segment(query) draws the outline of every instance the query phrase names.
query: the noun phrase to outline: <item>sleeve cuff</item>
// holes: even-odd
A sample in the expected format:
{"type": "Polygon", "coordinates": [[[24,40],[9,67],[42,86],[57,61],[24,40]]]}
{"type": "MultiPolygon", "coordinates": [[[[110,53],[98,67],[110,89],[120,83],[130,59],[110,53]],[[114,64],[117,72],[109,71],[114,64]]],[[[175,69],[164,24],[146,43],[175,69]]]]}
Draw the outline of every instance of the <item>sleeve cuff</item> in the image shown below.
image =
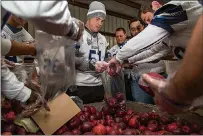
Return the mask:
{"type": "Polygon", "coordinates": [[[24,87],[21,91],[16,98],[16,100],[18,100],[22,102],[26,102],[30,97],[31,93],[31,89],[30,89],[25,86],[24,87]]]}
{"type": "Polygon", "coordinates": [[[120,63],[121,65],[123,62],[123,60],[119,59],[119,58],[116,54],[116,61],[117,59],[120,63]]]}
{"type": "Polygon", "coordinates": [[[11,49],[12,44],[10,40],[8,39],[3,39],[2,37],[1,42],[1,47],[2,51],[1,52],[4,57],[6,54],[8,54],[8,53],[11,49]]]}

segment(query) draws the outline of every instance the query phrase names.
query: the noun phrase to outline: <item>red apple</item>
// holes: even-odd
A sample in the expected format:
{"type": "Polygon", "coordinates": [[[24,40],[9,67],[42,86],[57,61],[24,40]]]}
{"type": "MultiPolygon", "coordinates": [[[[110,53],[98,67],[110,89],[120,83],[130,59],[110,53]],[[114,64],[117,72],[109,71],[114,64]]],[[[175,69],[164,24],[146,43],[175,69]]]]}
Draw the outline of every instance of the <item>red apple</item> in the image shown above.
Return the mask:
{"type": "Polygon", "coordinates": [[[90,114],[89,112],[84,112],[84,115],[87,117],[85,118],[89,118],[90,114]]]}
{"type": "Polygon", "coordinates": [[[119,134],[118,130],[113,130],[108,133],[106,134],[111,135],[119,135],[119,134]]]}
{"type": "Polygon", "coordinates": [[[134,116],[129,120],[128,125],[129,126],[133,128],[138,128],[139,127],[139,123],[137,119],[138,118],[134,116]]]}
{"type": "Polygon", "coordinates": [[[90,114],[89,119],[92,123],[93,120],[96,120],[96,115],[91,115],[90,114]]]}
{"type": "Polygon", "coordinates": [[[126,112],[121,110],[118,110],[116,113],[116,117],[123,117],[124,116],[126,112]]]}
{"type": "Polygon", "coordinates": [[[160,124],[166,125],[166,124],[170,123],[169,118],[164,116],[160,116],[160,124]]]}
{"type": "Polygon", "coordinates": [[[132,130],[134,135],[140,135],[140,134],[139,130],[135,129],[130,129],[132,130]]]}
{"type": "Polygon", "coordinates": [[[81,130],[83,133],[87,132],[91,132],[93,127],[91,123],[89,122],[84,122],[81,126],[81,130]]]}
{"type": "Polygon", "coordinates": [[[139,124],[146,125],[147,125],[149,120],[149,115],[146,113],[143,113],[139,114],[138,121],[141,123],[139,124]]]}
{"type": "Polygon", "coordinates": [[[146,129],[146,127],[144,126],[139,126],[138,130],[141,132],[145,131],[146,129]]]}
{"type": "Polygon", "coordinates": [[[81,135],[81,134],[80,130],[76,129],[73,129],[72,132],[73,135],[81,135]]]}
{"type": "Polygon", "coordinates": [[[149,119],[152,120],[158,120],[156,121],[160,120],[160,117],[158,113],[154,112],[149,112],[148,115],[149,115],[149,119]]]}
{"type": "Polygon", "coordinates": [[[95,115],[97,120],[99,120],[103,117],[102,116],[101,112],[96,111],[96,114],[95,115]]]}
{"type": "Polygon", "coordinates": [[[14,133],[16,130],[16,125],[12,123],[10,124],[5,124],[3,127],[3,131],[5,132],[9,132],[14,133]]]}
{"type": "Polygon", "coordinates": [[[124,111],[126,111],[127,107],[128,106],[124,103],[119,103],[118,105],[118,109],[124,111]]]}
{"type": "Polygon", "coordinates": [[[88,121],[88,119],[85,115],[81,115],[79,118],[81,122],[82,123],[88,121]]]}
{"type": "Polygon", "coordinates": [[[112,97],[107,99],[107,103],[111,108],[115,108],[118,107],[118,103],[116,99],[117,98],[112,97]]]}
{"type": "Polygon", "coordinates": [[[179,128],[176,122],[172,123],[167,125],[167,131],[172,132],[177,129],[179,128]]]}
{"type": "Polygon", "coordinates": [[[95,114],[96,112],[96,108],[94,106],[90,106],[90,108],[91,114],[95,114]]]}
{"type": "Polygon", "coordinates": [[[84,112],[92,113],[91,112],[91,110],[89,106],[83,106],[85,107],[81,110],[84,112]]]}
{"type": "Polygon", "coordinates": [[[6,111],[7,112],[11,110],[12,109],[11,102],[7,100],[3,100],[5,101],[1,101],[1,103],[2,111],[6,111]]]}
{"type": "Polygon", "coordinates": [[[84,111],[80,111],[80,112],[76,114],[76,118],[77,116],[78,118],[85,113],[82,112],[84,111]]]}
{"type": "Polygon", "coordinates": [[[104,126],[100,124],[98,125],[96,125],[93,129],[93,133],[97,135],[106,135],[107,133],[105,126],[104,126]]]}
{"type": "Polygon", "coordinates": [[[180,128],[176,128],[178,129],[173,130],[172,134],[177,135],[183,135],[183,133],[181,129],[180,128]]]}
{"type": "Polygon", "coordinates": [[[130,118],[133,116],[131,115],[125,115],[122,120],[123,120],[124,123],[128,123],[130,118]]]}
{"type": "Polygon", "coordinates": [[[108,135],[110,132],[111,130],[112,132],[112,127],[108,126],[106,126],[106,130],[108,135]]]}
{"type": "Polygon", "coordinates": [[[115,123],[114,120],[108,119],[110,120],[106,120],[106,124],[110,126],[111,126],[112,123],[115,123]]]}
{"type": "Polygon", "coordinates": [[[126,112],[126,115],[131,115],[132,117],[135,113],[134,110],[130,109],[129,108],[126,112]]]}
{"type": "Polygon", "coordinates": [[[75,116],[75,117],[72,118],[68,123],[68,125],[71,129],[78,128],[80,124],[80,119],[79,118],[75,116]]]}
{"type": "Polygon", "coordinates": [[[111,119],[112,120],[114,118],[110,115],[106,115],[105,119],[107,120],[111,119]]]}
{"type": "Polygon", "coordinates": [[[151,124],[147,126],[147,130],[152,131],[150,132],[154,132],[158,131],[158,126],[154,125],[155,124],[151,124]]]}
{"type": "Polygon", "coordinates": [[[12,111],[9,112],[4,114],[3,115],[3,116],[5,120],[11,122],[9,121],[14,121],[16,117],[16,114],[12,111]]]}
{"type": "Polygon", "coordinates": [[[102,120],[98,120],[97,123],[98,124],[106,125],[104,124],[106,124],[105,120],[101,119],[102,120]]]}
{"type": "Polygon", "coordinates": [[[120,102],[126,99],[125,98],[125,97],[123,93],[119,92],[117,93],[116,94],[116,99],[120,102]]]}
{"type": "Polygon", "coordinates": [[[98,125],[97,124],[97,120],[94,120],[91,122],[92,126],[98,125]]]}
{"type": "Polygon", "coordinates": [[[17,126],[16,134],[19,135],[26,135],[27,134],[26,130],[22,127],[17,126]]]}
{"type": "Polygon", "coordinates": [[[126,124],[122,122],[121,122],[117,125],[123,130],[127,129],[126,128],[126,124]]]}
{"type": "Polygon", "coordinates": [[[104,106],[103,105],[102,110],[105,115],[109,114],[109,110],[108,106],[104,106]]]}
{"type": "Polygon", "coordinates": [[[167,130],[167,125],[160,125],[159,128],[161,130],[167,130]]]}
{"type": "Polygon", "coordinates": [[[184,125],[183,127],[182,125],[182,129],[181,127],[183,134],[189,135],[191,132],[191,130],[189,126],[184,125]]]}

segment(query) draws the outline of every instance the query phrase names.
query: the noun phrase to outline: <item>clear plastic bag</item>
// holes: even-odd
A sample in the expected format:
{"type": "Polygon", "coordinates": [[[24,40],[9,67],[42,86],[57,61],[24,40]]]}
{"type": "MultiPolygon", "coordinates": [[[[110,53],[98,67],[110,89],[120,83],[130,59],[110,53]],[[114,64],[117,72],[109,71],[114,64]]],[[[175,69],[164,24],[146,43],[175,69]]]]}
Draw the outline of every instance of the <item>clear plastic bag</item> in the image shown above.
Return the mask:
{"type": "Polygon", "coordinates": [[[106,98],[111,97],[115,97],[116,95],[116,93],[120,92],[124,94],[126,97],[125,84],[124,73],[121,71],[119,75],[114,76],[110,76],[106,71],[102,73],[102,80],[105,91],[105,96],[106,98]]]}
{"type": "Polygon", "coordinates": [[[66,38],[67,37],[57,36],[51,35],[41,31],[37,30],[36,34],[37,48],[37,57],[39,68],[39,78],[43,97],[48,101],[53,99],[60,94],[66,91],[69,86],[74,84],[75,78],[75,59],[74,44],[76,44],[76,42],[66,38]]]}
{"type": "Polygon", "coordinates": [[[33,63],[28,63],[30,64],[26,63],[16,63],[14,67],[10,69],[12,73],[13,72],[15,74],[18,80],[24,83],[28,83],[26,82],[29,81],[32,79],[32,75],[35,70],[35,64],[33,63]]]}

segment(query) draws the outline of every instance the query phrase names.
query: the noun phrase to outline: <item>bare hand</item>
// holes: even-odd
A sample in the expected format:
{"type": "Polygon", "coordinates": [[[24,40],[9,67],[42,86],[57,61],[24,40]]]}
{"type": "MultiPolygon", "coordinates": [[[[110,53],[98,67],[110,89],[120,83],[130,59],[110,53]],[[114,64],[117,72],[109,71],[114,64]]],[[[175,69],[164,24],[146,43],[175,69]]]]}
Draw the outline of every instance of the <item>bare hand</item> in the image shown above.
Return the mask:
{"type": "Polygon", "coordinates": [[[43,107],[48,111],[50,111],[50,109],[48,105],[46,100],[44,99],[44,95],[42,91],[40,90],[40,86],[37,82],[32,80],[28,83],[27,84],[27,85],[31,90],[32,88],[32,92],[30,97],[27,101],[27,102],[26,106],[25,104],[21,104],[21,105],[24,109],[22,113],[21,112],[21,116],[26,117],[28,117],[34,114],[38,111],[39,111],[41,107],[43,107]]]}
{"type": "Polygon", "coordinates": [[[107,69],[108,65],[108,63],[104,61],[100,61],[96,62],[95,66],[96,72],[102,73],[103,72],[107,69]]]}
{"type": "MultiPolygon", "coordinates": [[[[161,110],[165,112],[169,112],[167,113],[172,114],[183,112],[184,112],[184,109],[180,108],[177,107],[166,101],[161,94],[161,91],[165,91],[167,86],[168,86],[168,82],[166,80],[162,80],[154,78],[146,74],[142,74],[144,75],[142,77],[144,82],[149,86],[150,86],[153,91],[155,95],[154,97],[155,103],[159,108],[161,110]]],[[[171,99],[168,93],[167,96],[171,99]]]]}

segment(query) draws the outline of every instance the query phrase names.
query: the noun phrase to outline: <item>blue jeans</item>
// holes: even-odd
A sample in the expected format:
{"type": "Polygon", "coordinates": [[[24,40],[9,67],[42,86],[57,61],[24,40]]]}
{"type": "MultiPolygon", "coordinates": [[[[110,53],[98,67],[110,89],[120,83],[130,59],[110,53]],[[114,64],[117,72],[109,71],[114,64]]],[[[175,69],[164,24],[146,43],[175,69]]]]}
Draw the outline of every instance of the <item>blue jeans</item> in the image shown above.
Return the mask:
{"type": "Polygon", "coordinates": [[[147,104],[154,104],[154,102],[153,97],[145,92],[140,88],[138,83],[139,79],[139,77],[135,77],[137,78],[133,78],[131,84],[132,96],[134,100],[134,101],[139,102],[141,102],[147,104]]]}

